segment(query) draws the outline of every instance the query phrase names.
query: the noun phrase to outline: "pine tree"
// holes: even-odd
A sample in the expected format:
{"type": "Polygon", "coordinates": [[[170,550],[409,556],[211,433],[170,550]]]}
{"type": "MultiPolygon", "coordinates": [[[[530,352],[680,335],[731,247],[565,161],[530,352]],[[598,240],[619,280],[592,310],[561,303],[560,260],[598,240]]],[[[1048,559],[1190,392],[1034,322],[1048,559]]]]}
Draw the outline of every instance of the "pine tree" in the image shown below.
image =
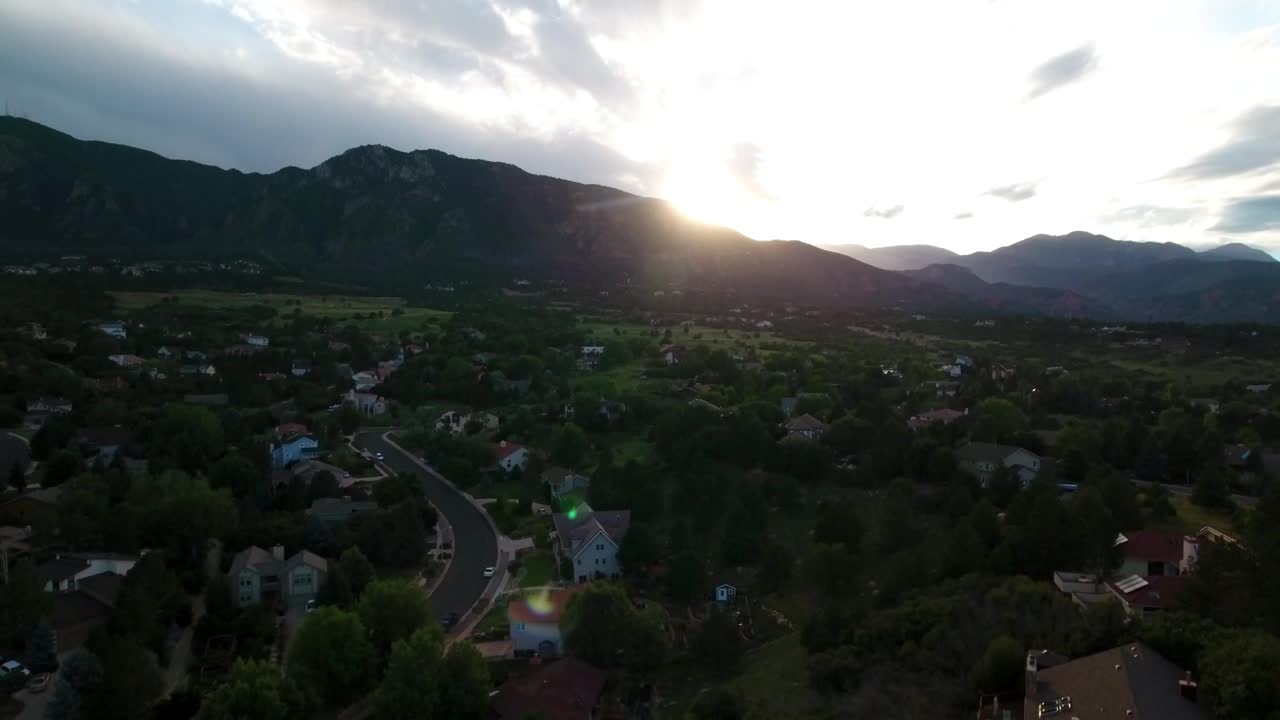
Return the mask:
{"type": "Polygon", "coordinates": [[[52,630],[48,623],[42,619],[36,626],[29,641],[29,665],[31,670],[35,672],[51,672],[57,669],[58,664],[56,652],[56,639],[52,630]]]}
{"type": "Polygon", "coordinates": [[[26,488],[26,478],[22,468],[18,462],[14,462],[11,466],[8,482],[9,485],[21,493],[26,488]]]}

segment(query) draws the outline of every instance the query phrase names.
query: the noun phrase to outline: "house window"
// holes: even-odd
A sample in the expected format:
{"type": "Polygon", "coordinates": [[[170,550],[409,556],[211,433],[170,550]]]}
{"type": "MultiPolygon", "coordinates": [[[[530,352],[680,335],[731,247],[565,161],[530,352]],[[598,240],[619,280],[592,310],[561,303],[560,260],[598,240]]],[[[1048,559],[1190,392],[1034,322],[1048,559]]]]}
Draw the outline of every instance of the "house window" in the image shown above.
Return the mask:
{"type": "Polygon", "coordinates": [[[576,559],[576,564],[579,566],[583,565],[581,557],[576,559]]]}
{"type": "Polygon", "coordinates": [[[601,542],[596,545],[596,550],[598,551],[602,551],[604,550],[604,546],[601,542]]]}
{"type": "Polygon", "coordinates": [[[525,624],[523,623],[515,623],[514,626],[515,630],[520,631],[524,631],[525,629],[525,624]]]}

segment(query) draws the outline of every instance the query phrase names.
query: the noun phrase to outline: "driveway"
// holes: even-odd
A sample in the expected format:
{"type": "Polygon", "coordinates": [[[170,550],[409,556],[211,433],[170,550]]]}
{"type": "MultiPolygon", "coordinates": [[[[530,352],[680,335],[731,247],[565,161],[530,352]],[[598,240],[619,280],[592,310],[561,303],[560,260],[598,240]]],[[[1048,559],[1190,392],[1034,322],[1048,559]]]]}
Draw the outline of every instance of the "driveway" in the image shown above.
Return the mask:
{"type": "Polygon", "coordinates": [[[358,431],[353,443],[361,449],[384,453],[386,468],[397,473],[413,473],[422,481],[426,497],[447,520],[454,544],[452,562],[430,596],[433,609],[439,615],[454,613],[464,617],[484,593],[491,580],[483,576],[484,568],[496,565],[498,554],[497,538],[487,518],[469,499],[456,490],[440,475],[426,469],[407,454],[398,450],[381,437],[383,430],[358,431]]]}

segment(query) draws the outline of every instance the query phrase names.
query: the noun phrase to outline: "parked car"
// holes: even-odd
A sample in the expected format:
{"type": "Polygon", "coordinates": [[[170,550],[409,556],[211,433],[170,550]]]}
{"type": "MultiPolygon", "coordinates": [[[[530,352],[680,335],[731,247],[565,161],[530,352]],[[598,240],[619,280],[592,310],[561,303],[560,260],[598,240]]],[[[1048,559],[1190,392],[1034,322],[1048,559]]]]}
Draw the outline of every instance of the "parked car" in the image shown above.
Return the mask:
{"type": "Polygon", "coordinates": [[[384,461],[385,459],[384,455],[382,452],[378,452],[374,454],[376,455],[375,456],[378,461],[384,461]]]}
{"type": "Polygon", "coordinates": [[[444,616],[440,620],[442,627],[446,632],[452,629],[456,625],[459,620],[459,614],[455,612],[451,612],[444,616]]]}
{"type": "Polygon", "coordinates": [[[309,614],[314,613],[318,606],[316,599],[308,599],[305,605],[305,613],[309,614]]]}
{"type": "Polygon", "coordinates": [[[0,677],[6,677],[14,673],[18,673],[29,676],[31,674],[29,670],[16,660],[10,660],[0,664],[0,677]]]}
{"type": "Polygon", "coordinates": [[[26,685],[26,689],[31,693],[40,693],[46,690],[50,682],[50,675],[47,673],[40,673],[30,678],[26,685]]]}
{"type": "Polygon", "coordinates": [[[486,578],[492,578],[495,573],[495,567],[486,567],[483,572],[483,576],[486,578]]]}

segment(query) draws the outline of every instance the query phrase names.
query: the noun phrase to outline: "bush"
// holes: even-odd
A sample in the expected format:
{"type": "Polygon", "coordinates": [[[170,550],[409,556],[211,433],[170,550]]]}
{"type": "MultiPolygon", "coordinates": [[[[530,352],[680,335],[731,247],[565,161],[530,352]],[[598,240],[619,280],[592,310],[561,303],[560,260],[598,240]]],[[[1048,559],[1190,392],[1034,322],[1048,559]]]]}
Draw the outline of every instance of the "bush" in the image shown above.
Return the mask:
{"type": "Polygon", "coordinates": [[[174,621],[177,626],[184,629],[190,626],[193,620],[193,611],[190,603],[183,603],[177,607],[174,617],[174,621]]]}
{"type": "Polygon", "coordinates": [[[522,561],[517,558],[512,560],[508,564],[507,569],[508,573],[514,575],[518,573],[522,567],[522,561]]]}

